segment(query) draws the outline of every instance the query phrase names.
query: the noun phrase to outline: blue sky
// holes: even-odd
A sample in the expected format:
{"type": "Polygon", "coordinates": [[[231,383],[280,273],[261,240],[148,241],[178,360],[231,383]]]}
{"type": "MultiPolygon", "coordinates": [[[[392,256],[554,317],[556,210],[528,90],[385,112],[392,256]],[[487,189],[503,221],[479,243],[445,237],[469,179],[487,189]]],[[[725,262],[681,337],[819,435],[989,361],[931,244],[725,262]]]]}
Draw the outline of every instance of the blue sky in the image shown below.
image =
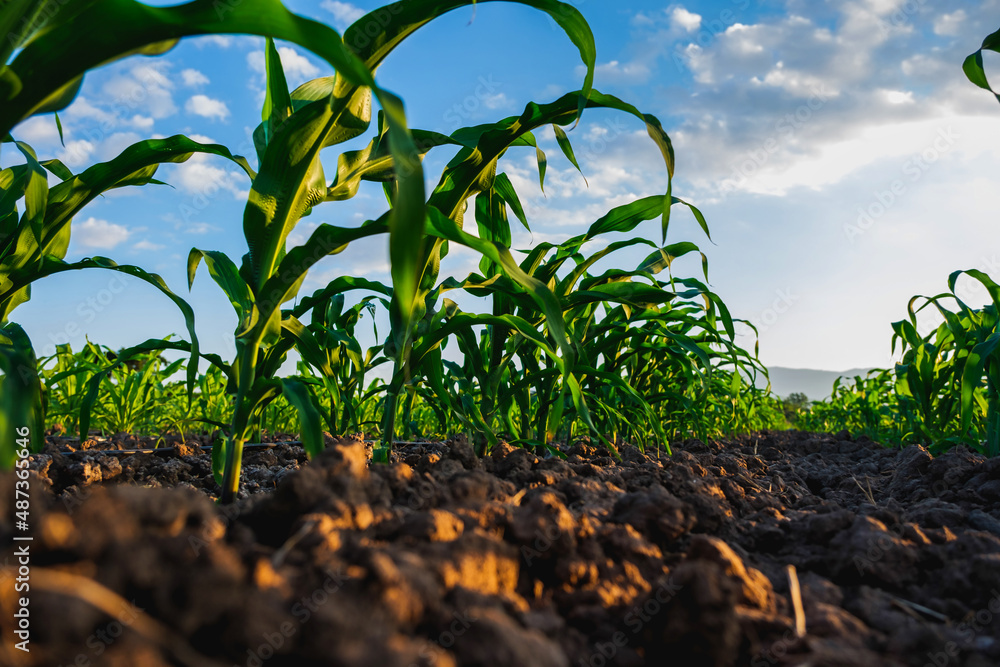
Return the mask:
{"type": "MultiPolygon", "coordinates": [[[[951,270],[979,268],[1000,279],[996,210],[1000,210],[1000,109],[993,97],[964,80],[960,64],[1000,22],[1000,0],[973,3],[926,0],[647,2],[575,1],[595,33],[598,57],[595,87],[658,117],[673,140],[678,159],[673,193],[699,206],[708,219],[713,241],[706,239],[691,216],[678,209],[667,241],[696,241],[709,257],[711,285],[735,314],[760,327],[760,356],[764,364],[832,370],[890,365],[890,321],[902,319],[910,296],[943,292],[951,270]]],[[[77,100],[61,115],[67,145],[60,145],[52,116],[30,119],[12,133],[46,157],[59,157],[75,170],[113,157],[136,140],[179,133],[224,144],[254,160],[248,137],[258,122],[264,87],[262,38],[234,36],[190,39],[160,58],[130,58],[89,74],[77,100]]],[[[441,132],[519,114],[528,101],[547,102],[580,86],[584,75],[577,50],[546,14],[513,3],[490,3],[452,12],[421,28],[390,55],[376,76],[382,86],[404,97],[410,126],[441,132]]],[[[203,347],[231,359],[236,319],[227,300],[204,272],[188,294],[184,264],[190,247],[225,251],[237,260],[245,252],[241,213],[250,182],[231,162],[202,156],[160,169],[159,177],[172,185],[117,191],[91,204],[74,221],[68,261],[98,254],[156,271],[194,306],[203,347]]],[[[501,164],[522,197],[533,232],[515,231],[515,248],[576,235],[613,206],[666,190],[666,176],[658,150],[634,117],[590,110],[569,134],[590,187],[559,152],[551,129],[537,134],[549,158],[545,197],[539,192],[533,151],[510,152],[501,164]]],[[[185,329],[177,309],[152,288],[109,272],[86,271],[52,277],[33,286],[33,299],[13,313],[43,355],[58,341],[80,348],[85,338],[117,348],[185,329]]],[[[385,279],[388,262],[384,238],[355,246],[317,265],[302,294],[344,273],[385,279]]],[[[300,243],[319,221],[348,226],[382,214],[386,206],[380,187],[363,187],[356,199],[320,206],[290,238],[300,243]]],[[[293,10],[341,29],[381,2],[285,2],[293,10]]],[[[290,86],[331,73],[325,63],[297,46],[279,45],[290,86]]],[[[454,251],[443,263],[443,273],[463,277],[478,264],[472,254],[454,251]]],[[[424,165],[431,186],[452,153],[431,154],[424,165]]],[[[328,176],[340,150],[366,144],[371,134],[327,153],[328,176]]],[[[615,256],[619,267],[639,262],[639,252],[615,256]]],[[[696,262],[677,266],[676,275],[698,275],[696,262]]],[[[658,242],[658,220],[638,230],[658,242]]],[[[1000,63],[987,57],[987,72],[1000,80],[1000,63]]],[[[965,286],[962,293],[977,302],[985,296],[965,286]]],[[[5,150],[4,166],[17,158],[5,150]]]]}

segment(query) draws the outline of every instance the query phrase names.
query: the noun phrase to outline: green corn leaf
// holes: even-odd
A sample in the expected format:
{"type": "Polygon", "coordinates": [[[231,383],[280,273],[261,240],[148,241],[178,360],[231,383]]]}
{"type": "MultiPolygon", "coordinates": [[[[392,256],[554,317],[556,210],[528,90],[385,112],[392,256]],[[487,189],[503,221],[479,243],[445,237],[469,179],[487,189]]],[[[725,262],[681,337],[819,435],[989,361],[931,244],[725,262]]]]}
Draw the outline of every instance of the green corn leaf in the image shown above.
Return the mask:
{"type": "Polygon", "coordinates": [[[166,350],[187,349],[185,345],[162,339],[149,339],[139,344],[116,352],[116,357],[113,362],[94,373],[87,381],[87,389],[81,404],[79,420],[79,436],[81,441],[86,439],[89,432],[91,417],[102,382],[109,379],[113,371],[125,364],[137,355],[166,350]]]}
{"type": "Polygon", "coordinates": [[[0,326],[0,370],[4,371],[0,379],[0,468],[7,470],[12,468],[17,458],[18,439],[27,440],[29,451],[38,452],[44,444],[44,425],[41,400],[42,392],[35,355],[28,336],[18,324],[9,322],[0,326]]]}
{"type": "Polygon", "coordinates": [[[1000,29],[985,38],[979,50],[967,57],[963,63],[963,70],[969,80],[974,84],[983,89],[990,91],[1000,102],[1000,96],[991,87],[986,76],[983,65],[982,50],[990,50],[996,52],[1000,52],[1000,29]]]}
{"type": "Polygon", "coordinates": [[[563,153],[580,173],[588,187],[590,187],[578,163],[570,142],[564,130],[557,125],[553,124],[552,126],[559,146],[563,153]]]}
{"type": "Polygon", "coordinates": [[[65,146],[63,128],[58,112],[54,112],[54,117],[61,144],[64,148],[65,146]]]}
{"type": "MultiPolygon", "coordinates": [[[[593,90],[585,95],[584,91],[569,93],[551,104],[539,105],[532,102],[527,105],[521,116],[508,118],[495,124],[493,128],[482,132],[475,149],[464,149],[452,160],[428,202],[453,219],[457,219],[466,200],[486,175],[496,170],[496,162],[505,151],[526,133],[547,124],[565,125],[577,118],[577,109],[580,104],[588,108],[612,108],[634,115],[646,124],[647,132],[661,150],[668,171],[668,186],[673,173],[674,156],[672,146],[658,119],[648,114],[643,114],[634,107],[613,96],[593,90]]],[[[662,199],[661,208],[656,215],[662,215],[662,199]]]]}
{"type": "MultiPolygon", "coordinates": [[[[24,193],[25,203],[26,227],[23,232],[29,234],[32,242],[40,248],[43,244],[43,226],[48,204],[49,194],[48,180],[45,170],[38,161],[33,149],[23,142],[17,141],[15,145],[25,158],[29,176],[24,193]]],[[[32,256],[31,259],[38,261],[41,256],[32,256]]]]}
{"type": "Polygon", "coordinates": [[[250,286],[257,292],[273,273],[285,250],[285,239],[299,220],[308,210],[325,199],[326,187],[319,156],[323,141],[336,124],[338,115],[343,109],[344,100],[329,98],[311,103],[301,109],[279,126],[268,145],[260,166],[260,171],[252,186],[244,214],[244,234],[249,247],[249,268],[251,272],[250,286]]]}
{"type": "Polygon", "coordinates": [[[42,161],[41,165],[47,169],[51,173],[55,175],[63,181],[73,179],[74,175],[70,169],[58,159],[49,159],[51,160],[42,161]]]}
{"type": "MultiPolygon", "coordinates": [[[[391,4],[366,14],[344,31],[344,42],[374,72],[389,52],[412,32],[433,19],[455,9],[470,4],[469,0],[406,0],[391,4]]],[[[570,4],[551,0],[511,0],[519,3],[546,12],[563,30],[578,49],[581,58],[587,69],[582,89],[584,99],[591,89],[596,61],[596,48],[593,35],[588,24],[580,12],[570,4]]],[[[582,98],[577,109],[577,117],[584,107],[582,98]]],[[[481,3],[496,0],[475,0],[481,3]]]]}
{"type": "Polygon", "coordinates": [[[594,303],[623,303],[638,307],[654,304],[661,304],[668,303],[676,297],[675,293],[656,287],[639,283],[627,282],[615,282],[601,285],[594,285],[567,295],[566,302],[570,307],[578,307],[583,304],[594,303]]]}
{"type": "Polygon", "coordinates": [[[558,395],[552,403],[551,407],[548,413],[545,425],[545,442],[550,443],[555,440],[556,435],[561,427],[566,397],[566,390],[565,385],[562,389],[558,390],[558,395]]]}
{"type": "Polygon", "coordinates": [[[277,127],[287,119],[292,113],[292,103],[280,58],[272,38],[266,38],[265,53],[266,87],[265,99],[262,110],[262,118],[264,130],[264,145],[269,144],[277,127]]]}
{"type": "Polygon", "coordinates": [[[527,231],[531,231],[519,198],[508,176],[503,173],[499,173],[494,182],[494,187],[497,193],[511,208],[515,215],[527,231]]]}
{"type": "Polygon", "coordinates": [[[187,266],[188,285],[191,289],[199,265],[204,260],[211,276],[229,299],[237,314],[239,322],[235,334],[237,338],[245,336],[257,324],[259,315],[254,296],[250,288],[240,275],[237,266],[225,254],[217,251],[208,251],[192,248],[189,254],[187,266]]]}
{"type": "Polygon", "coordinates": [[[609,232],[630,232],[643,221],[650,220],[660,216],[663,210],[663,204],[665,197],[661,195],[653,195],[636,200],[624,205],[613,208],[590,226],[585,236],[590,238],[609,232]]]}
{"type": "Polygon", "coordinates": [[[254,34],[292,41],[312,51],[332,65],[349,83],[373,86],[371,74],[344,44],[336,31],[319,23],[292,14],[278,0],[242,0],[238,3],[220,3],[215,0],[200,0],[173,7],[152,7],[133,0],[103,0],[99,3],[76,3],[80,10],[68,21],[58,22],[29,41],[9,66],[9,79],[20,81],[23,87],[16,94],[6,93],[8,102],[0,108],[0,135],[7,133],[20,121],[44,110],[57,111],[69,104],[87,71],[130,53],[161,53],[182,37],[207,34],[254,34]]]}
{"type": "Polygon", "coordinates": [[[967,433],[971,425],[972,420],[973,398],[975,391],[983,385],[983,377],[988,363],[995,353],[1000,340],[1000,332],[994,332],[984,341],[975,346],[970,353],[961,379],[961,427],[963,433],[967,433]]]}
{"type": "Polygon", "coordinates": [[[479,239],[464,232],[452,221],[435,208],[427,207],[429,227],[428,233],[469,247],[481,253],[501,266],[511,278],[523,286],[545,313],[550,330],[562,353],[564,362],[572,366],[575,353],[566,335],[565,323],[562,317],[562,309],[557,299],[548,287],[523,271],[505,247],[479,239]]]}
{"type": "Polygon", "coordinates": [[[314,458],[320,454],[324,448],[321,419],[320,414],[314,403],[310,393],[304,384],[293,379],[285,379],[281,381],[283,396],[298,410],[301,426],[301,436],[303,447],[310,458],[314,458]]]}
{"type": "Polygon", "coordinates": [[[365,289],[390,297],[392,293],[391,288],[381,283],[358,277],[342,276],[332,281],[325,287],[302,299],[289,313],[296,317],[301,317],[311,309],[324,304],[333,296],[357,289],[365,289]]]}
{"type": "Polygon", "coordinates": [[[316,228],[305,243],[290,250],[282,259],[277,268],[260,290],[258,306],[261,318],[265,321],[279,311],[281,304],[294,297],[307,273],[312,266],[324,257],[341,252],[354,240],[388,232],[388,225],[385,221],[387,214],[378,221],[371,221],[357,228],[344,228],[326,224],[322,224],[316,228]]]}
{"type": "Polygon", "coordinates": [[[282,321],[282,330],[294,340],[296,348],[305,362],[309,364],[322,373],[324,377],[335,377],[335,371],[331,368],[327,354],[310,330],[305,327],[295,316],[287,316],[282,321]]]}
{"type": "Polygon", "coordinates": [[[52,245],[72,219],[85,205],[107,190],[126,185],[147,183],[158,164],[184,162],[196,153],[214,154],[231,160],[238,165],[253,179],[255,174],[243,157],[233,155],[226,147],[215,144],[200,144],[180,134],[164,139],[156,139],[139,142],[125,149],[120,155],[108,162],[95,165],[76,176],[66,180],[52,188],[49,193],[49,203],[46,213],[43,233],[42,250],[47,254],[61,255],[46,245],[52,245]]]}

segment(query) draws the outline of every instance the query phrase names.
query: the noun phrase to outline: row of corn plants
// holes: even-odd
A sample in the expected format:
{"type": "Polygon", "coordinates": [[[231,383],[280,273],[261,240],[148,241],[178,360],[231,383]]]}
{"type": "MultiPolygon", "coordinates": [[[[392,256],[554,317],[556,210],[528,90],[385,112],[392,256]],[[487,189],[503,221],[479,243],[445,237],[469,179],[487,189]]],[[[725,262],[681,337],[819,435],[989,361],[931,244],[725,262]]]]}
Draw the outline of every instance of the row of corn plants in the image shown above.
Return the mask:
{"type": "MultiPolygon", "coordinates": [[[[550,14],[579,52],[586,71],[581,88],[547,104],[528,103],[521,114],[444,135],[409,127],[401,100],[375,83],[374,72],[401,42],[435,17],[473,2],[461,0],[407,0],[367,14],[341,34],[327,26],[296,16],[274,0],[253,0],[224,4],[200,0],[176,7],[154,8],[129,0],[102,3],[68,0],[53,12],[47,3],[22,0],[4,9],[2,22],[17,39],[0,47],[0,136],[24,157],[24,164],[0,171],[0,427],[6,439],[16,423],[36,423],[34,448],[47,421],[85,435],[92,429],[156,433],[211,428],[224,433],[213,449],[213,468],[228,503],[238,492],[243,446],[269,433],[295,428],[310,456],[322,449],[322,431],[377,434],[376,458],[387,461],[394,438],[468,432],[483,452],[502,439],[536,447],[587,435],[611,448],[622,440],[653,447],[684,436],[704,438],[782,424],[781,405],[753,384],[764,371],[754,354],[734,344],[734,317],[708,285],[708,260],[691,241],[666,243],[672,207],[688,206],[707,236],[708,226],[700,211],[672,194],[675,152],[658,119],[592,87],[596,53],[591,29],[576,8],[555,0],[513,0],[550,14]],[[178,136],[139,142],[114,159],[75,174],[57,160],[41,160],[27,144],[15,140],[17,123],[35,114],[57,112],[72,101],[87,70],[127,55],[165,53],[184,37],[213,33],[243,33],[264,36],[267,83],[260,124],[253,134],[258,168],[223,147],[178,136]],[[251,185],[242,220],[247,253],[236,259],[211,249],[191,248],[187,264],[189,287],[201,266],[226,295],[238,316],[233,360],[200,351],[191,307],[157,275],[101,257],[65,262],[74,215],[112,187],[156,187],[159,164],[184,161],[198,152],[239,164],[251,185]],[[663,157],[667,191],[614,208],[579,235],[559,243],[540,243],[518,261],[511,250],[511,216],[530,229],[517,192],[502,168],[508,151],[534,150],[542,189],[547,161],[534,133],[552,127],[563,156],[579,169],[567,131],[591,108],[611,108],[640,120],[663,157]],[[116,353],[91,344],[78,354],[62,347],[50,358],[37,360],[25,331],[8,318],[30,295],[31,283],[55,273],[86,267],[125,272],[156,286],[185,316],[188,340],[152,339],[116,353]],[[344,275],[307,296],[299,293],[313,265],[371,235],[388,239],[391,284],[344,275]],[[315,208],[354,197],[363,181],[382,184],[389,210],[355,228],[320,224],[304,243],[290,248],[287,239],[299,221],[315,208]],[[325,59],[337,72],[289,90],[273,39],[290,39],[325,59]],[[444,271],[450,246],[466,246],[482,256],[478,271],[457,278],[444,271]],[[339,153],[334,175],[324,173],[323,152],[366,133],[374,122],[374,134],[364,148],[339,153]],[[374,346],[364,347],[357,327],[381,309],[391,324],[374,346]],[[422,159],[446,150],[453,153],[432,191],[426,192],[422,159]],[[632,269],[599,269],[614,253],[646,245],[649,254],[632,269]],[[643,222],[659,219],[660,242],[638,237],[604,244],[607,233],[632,233],[643,222]],[[671,268],[678,258],[701,255],[701,277],[675,277],[671,268]],[[457,290],[479,298],[477,312],[464,312],[452,298],[457,290]],[[300,360],[295,375],[279,377],[279,370],[294,350],[300,360]]],[[[957,313],[949,336],[934,342],[958,370],[939,380],[961,398],[938,406],[924,390],[927,345],[901,323],[897,335],[906,347],[902,375],[910,397],[899,404],[923,421],[912,432],[937,437],[957,424],[969,440],[980,411],[986,414],[987,441],[997,438],[996,386],[974,387],[975,370],[991,375],[995,309],[957,313]],[[960,338],[955,330],[976,325],[981,328],[960,338]]],[[[13,462],[14,444],[4,440],[0,452],[5,466],[13,462]]]]}

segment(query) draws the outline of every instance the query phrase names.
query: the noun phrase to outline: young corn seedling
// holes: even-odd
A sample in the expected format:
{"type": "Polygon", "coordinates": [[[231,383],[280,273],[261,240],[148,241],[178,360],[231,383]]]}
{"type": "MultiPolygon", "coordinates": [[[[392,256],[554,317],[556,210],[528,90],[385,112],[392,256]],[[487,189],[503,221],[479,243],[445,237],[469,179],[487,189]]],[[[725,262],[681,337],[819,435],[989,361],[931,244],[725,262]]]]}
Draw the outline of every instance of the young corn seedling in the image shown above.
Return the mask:
{"type": "MultiPolygon", "coordinates": [[[[289,313],[296,318],[311,310],[312,318],[306,328],[312,337],[301,337],[297,349],[303,358],[299,363],[299,378],[310,390],[318,405],[327,406],[322,415],[329,431],[335,433],[361,432],[366,425],[362,416],[363,406],[371,396],[372,389],[365,386],[365,376],[378,366],[389,361],[381,354],[382,346],[378,345],[363,351],[355,334],[357,325],[366,312],[374,322],[376,304],[382,304],[388,311],[391,289],[378,283],[344,276],[304,300],[289,313]],[[366,296],[351,307],[345,307],[345,291],[352,289],[373,289],[384,296],[366,296]]],[[[382,387],[377,384],[374,391],[381,393],[382,387]]],[[[377,327],[374,335],[378,339],[377,327]]]]}
{"type": "MultiPolygon", "coordinates": [[[[91,387],[101,385],[105,391],[98,390],[97,400],[84,408],[93,414],[95,427],[110,433],[149,433],[160,432],[170,425],[171,417],[164,409],[171,399],[171,390],[165,381],[182,367],[183,358],[167,363],[156,349],[136,355],[112,366],[111,370],[97,373],[90,379],[91,387]]],[[[107,349],[106,357],[113,361],[118,361],[118,356],[107,349]]],[[[83,403],[89,403],[88,396],[83,403]]],[[[82,439],[87,434],[81,433],[82,439]]]]}
{"type": "Polygon", "coordinates": [[[1000,288],[990,277],[978,270],[955,271],[949,277],[949,292],[932,297],[914,297],[908,306],[910,320],[894,323],[893,349],[897,340],[901,340],[904,353],[902,362],[897,365],[897,390],[902,400],[913,406],[914,426],[937,450],[960,442],[983,450],[989,456],[1000,455],[1000,334],[998,330],[998,310],[1000,306],[1000,288]],[[955,292],[956,281],[964,273],[984,286],[993,302],[979,309],[970,308],[955,292]],[[933,304],[945,321],[931,334],[922,339],[916,334],[917,312],[933,304]],[[942,306],[943,300],[954,301],[958,307],[957,313],[942,306]],[[915,300],[924,298],[924,304],[914,310],[915,300]]]}

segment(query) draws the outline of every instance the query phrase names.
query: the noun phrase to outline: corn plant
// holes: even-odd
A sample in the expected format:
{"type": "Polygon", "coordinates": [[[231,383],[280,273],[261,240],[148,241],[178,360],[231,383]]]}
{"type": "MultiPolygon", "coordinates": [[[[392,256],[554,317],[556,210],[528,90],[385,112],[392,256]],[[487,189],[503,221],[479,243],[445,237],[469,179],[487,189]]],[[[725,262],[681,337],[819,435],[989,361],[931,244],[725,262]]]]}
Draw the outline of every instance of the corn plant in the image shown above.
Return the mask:
{"type": "Polygon", "coordinates": [[[1000,334],[998,330],[998,310],[1000,306],[1000,287],[988,276],[979,270],[955,271],[949,277],[949,292],[930,297],[913,297],[908,308],[910,319],[894,324],[893,347],[898,339],[903,344],[904,358],[897,366],[897,390],[906,406],[912,405],[917,429],[938,448],[961,442],[983,450],[990,456],[1000,455],[1000,334]],[[955,292],[956,280],[964,273],[985,286],[992,302],[978,309],[971,308],[955,292]],[[916,313],[932,304],[945,320],[935,331],[923,339],[916,335],[916,313]],[[955,313],[941,304],[943,300],[952,301],[959,307],[955,313]],[[914,310],[914,303],[920,298],[925,302],[914,310]]]}
{"type": "MultiPolygon", "coordinates": [[[[92,410],[96,425],[104,431],[115,433],[141,433],[160,432],[170,425],[170,415],[162,409],[169,403],[172,393],[166,381],[183,363],[183,358],[167,364],[156,349],[133,357],[127,362],[115,366],[104,383],[105,390],[92,410]]],[[[112,361],[117,360],[117,355],[111,353],[106,356],[112,361]]]]}
{"type": "MultiPolygon", "coordinates": [[[[302,439],[311,454],[322,448],[319,413],[304,386],[296,380],[273,378],[291,345],[308,346],[315,340],[294,315],[282,318],[281,305],[295,297],[310,267],[324,256],[342,251],[352,240],[388,232],[392,280],[393,319],[402,333],[400,350],[408,350],[407,333],[414,315],[426,210],[420,154],[407,128],[400,100],[377,87],[370,74],[402,39],[432,18],[467,3],[417,0],[394,5],[385,15],[363,17],[344,33],[351,43],[363,44],[349,62],[335,63],[338,75],[308,82],[289,94],[274,43],[268,38],[265,61],[268,79],[261,127],[253,134],[260,159],[260,172],[254,179],[244,217],[244,231],[249,251],[240,267],[222,253],[192,249],[188,263],[189,284],[202,260],[239,315],[234,370],[237,391],[231,434],[215,458],[222,465],[223,502],[231,502],[238,488],[242,447],[266,405],[281,393],[297,406],[303,419],[302,439]],[[286,251],[286,238],[300,218],[321,202],[351,197],[359,180],[384,180],[386,170],[392,170],[391,207],[386,214],[355,229],[320,225],[304,245],[286,251]],[[319,151],[359,135],[369,126],[372,93],[382,104],[380,132],[366,151],[342,155],[335,182],[327,188],[319,151]],[[350,63],[354,77],[342,70],[350,63]],[[369,35],[364,41],[350,36],[369,35]]],[[[528,2],[546,8],[563,24],[567,20],[555,11],[566,8],[560,2],[528,2]]],[[[592,76],[593,60],[591,56],[587,76],[592,76]]],[[[570,7],[571,16],[582,18],[570,7]]]]}
{"type": "Polygon", "coordinates": [[[377,282],[351,277],[341,277],[301,302],[287,314],[297,318],[311,311],[311,321],[306,327],[309,335],[299,335],[297,349],[302,357],[298,366],[299,378],[308,388],[317,404],[323,406],[322,415],[329,431],[334,433],[360,432],[370,425],[364,417],[364,406],[377,394],[381,394],[384,387],[378,382],[366,387],[365,377],[377,367],[389,361],[382,353],[382,344],[363,350],[356,336],[356,327],[366,312],[372,320],[376,341],[379,335],[374,323],[376,306],[380,304],[389,310],[392,289],[377,282]],[[345,307],[345,293],[355,289],[371,290],[382,296],[366,296],[350,307],[345,307]]]}
{"type": "Polygon", "coordinates": [[[94,344],[89,341],[80,352],[74,353],[69,344],[57,345],[54,354],[38,361],[39,375],[43,388],[46,425],[53,424],[58,420],[68,432],[77,432],[80,416],[85,398],[88,379],[104,370],[106,355],[94,344]]]}
{"type": "MultiPolygon", "coordinates": [[[[129,55],[158,55],[169,51],[182,37],[222,33],[253,34],[288,39],[306,47],[336,68],[344,83],[371,87],[389,114],[391,124],[398,125],[403,113],[396,98],[376,87],[369,71],[344,44],[336,30],[291,13],[277,0],[242,0],[223,4],[214,0],[199,0],[177,7],[151,7],[133,0],[111,0],[99,4],[84,0],[13,0],[0,12],[0,33],[7,36],[0,47],[0,139],[9,143],[16,124],[32,116],[62,110],[74,100],[86,71],[129,55]]],[[[68,222],[77,208],[107,188],[152,182],[152,161],[122,164],[133,168],[109,181],[114,172],[80,175],[99,179],[95,184],[85,179],[82,184],[62,164],[52,160],[40,163],[26,143],[14,142],[27,164],[0,172],[0,246],[8,255],[0,258],[0,368],[5,373],[0,401],[5,409],[0,426],[42,422],[35,357],[27,337],[18,325],[8,322],[9,311],[28,298],[31,281],[69,267],[51,264],[64,256],[69,237],[68,222]],[[45,169],[64,180],[63,198],[54,202],[47,191],[45,169]],[[46,216],[46,204],[54,204],[60,221],[46,216]],[[25,216],[17,217],[16,201],[25,197],[25,216]]],[[[405,238],[412,243],[420,230],[401,223],[407,216],[392,216],[397,244],[405,238]]],[[[412,153],[405,125],[395,140],[398,162],[403,165],[412,153]]],[[[0,448],[0,464],[7,465],[13,461],[12,428],[5,428],[0,448]]],[[[95,258],[70,268],[100,267],[126,270],[103,258],[95,258]]],[[[189,311],[184,311],[192,337],[192,361],[197,359],[197,344],[189,311]]],[[[137,270],[133,274],[165,290],[166,286],[156,277],[137,270]]],[[[163,161],[181,161],[193,151],[175,149],[163,161]]],[[[193,388],[197,363],[188,364],[189,390],[193,388]]],[[[41,446],[39,427],[31,430],[33,447],[41,446]]],[[[401,276],[401,303],[406,304],[407,280],[401,276]]],[[[364,105],[368,98],[363,94],[350,102],[364,105]]],[[[397,271],[406,274],[405,262],[399,262],[397,271]]],[[[62,134],[58,114],[54,120],[62,134]]]]}
{"type": "Polygon", "coordinates": [[[808,431],[833,432],[844,430],[857,434],[863,434],[873,440],[888,444],[902,444],[914,442],[914,435],[911,427],[912,421],[902,409],[897,391],[897,379],[891,369],[875,369],[862,376],[855,376],[849,383],[838,377],[833,383],[831,396],[826,401],[814,401],[808,411],[799,416],[796,427],[808,431]]]}
{"type": "MultiPolygon", "coordinates": [[[[459,130],[451,136],[464,146],[454,158],[429,199],[429,234],[435,239],[426,249],[421,263],[424,267],[417,301],[427,311],[427,299],[436,288],[441,258],[447,251],[447,243],[460,243],[481,252],[489,272],[500,270],[523,298],[534,303],[533,314],[541,314],[549,341],[532,336],[519,320],[501,320],[510,316],[509,310],[494,308],[494,321],[480,320],[478,324],[488,324],[500,333],[489,356],[494,361],[501,357],[504,335],[513,331],[534,341],[550,366],[545,376],[557,382],[558,399],[550,394],[555,385],[545,387],[545,405],[563,406],[564,400],[571,400],[575,411],[596,437],[604,439],[591,420],[576,365],[578,350],[567,329],[562,303],[546,284],[551,275],[542,280],[516,262],[504,244],[510,238],[509,227],[500,212],[507,204],[518,210],[507,178],[497,174],[497,162],[511,146],[535,146],[539,162],[540,184],[544,184],[544,154],[537,149],[532,131],[549,124],[555,129],[561,151],[578,167],[569,142],[561,126],[574,122],[583,108],[604,107],[627,112],[643,121],[649,134],[664,158],[668,179],[667,194],[638,202],[635,207],[616,213],[629,217],[642,210],[643,220],[660,217],[665,240],[671,205],[685,202],[670,195],[674,158],[670,141],[657,119],[612,96],[587,88],[545,105],[530,103],[522,114],[489,125],[459,130]],[[477,194],[477,221],[479,236],[470,235],[460,227],[468,198],[477,194]]],[[[388,392],[384,438],[388,443],[394,435],[395,404],[409,379],[418,374],[413,363],[397,363],[388,392]]],[[[551,415],[545,406],[541,416],[553,426],[561,420],[560,406],[551,415]]],[[[634,286],[610,286],[607,298],[615,299],[614,293],[638,289],[634,286]]],[[[604,221],[613,232],[618,221],[614,215],[604,221]]],[[[700,212],[692,208],[704,229],[708,229],[700,212]]],[[[552,429],[548,427],[542,440],[551,440],[552,429]]],[[[536,254],[530,262],[539,263],[542,257],[536,254]]],[[[499,273],[483,278],[495,281],[499,273]]],[[[556,262],[559,266],[567,259],[561,256],[556,262]]],[[[532,322],[521,318],[532,329],[532,322]]]]}
{"type": "MultiPolygon", "coordinates": [[[[122,272],[152,285],[176,304],[184,316],[190,338],[192,358],[197,358],[198,342],[194,327],[193,312],[187,303],[172,292],[160,277],[135,266],[121,265],[106,257],[93,257],[75,262],[64,262],[70,239],[72,219],[90,202],[109,190],[122,187],[161,184],[154,177],[160,164],[182,162],[195,153],[215,154],[234,161],[249,174],[254,174],[244,159],[232,155],[224,146],[198,143],[179,135],[174,137],[144,141],[127,148],[116,158],[90,167],[75,175],[58,160],[38,160],[34,150],[24,142],[12,141],[26,162],[0,171],[0,356],[19,369],[17,373],[7,373],[7,383],[19,383],[19,398],[1,400],[24,401],[23,410],[29,410],[36,427],[32,429],[32,434],[40,435],[42,421],[37,370],[29,339],[9,318],[16,307],[30,299],[32,283],[60,272],[93,268],[122,272]],[[48,173],[62,180],[50,187],[48,173]]],[[[4,460],[9,459],[12,444],[6,434],[1,445],[4,460]]],[[[7,415],[16,421],[31,418],[11,407],[7,415]]],[[[191,364],[188,387],[193,387],[196,365],[191,364]]],[[[35,439],[34,447],[40,446],[40,439],[35,439]]]]}

